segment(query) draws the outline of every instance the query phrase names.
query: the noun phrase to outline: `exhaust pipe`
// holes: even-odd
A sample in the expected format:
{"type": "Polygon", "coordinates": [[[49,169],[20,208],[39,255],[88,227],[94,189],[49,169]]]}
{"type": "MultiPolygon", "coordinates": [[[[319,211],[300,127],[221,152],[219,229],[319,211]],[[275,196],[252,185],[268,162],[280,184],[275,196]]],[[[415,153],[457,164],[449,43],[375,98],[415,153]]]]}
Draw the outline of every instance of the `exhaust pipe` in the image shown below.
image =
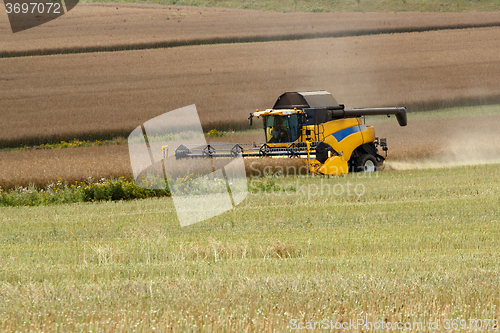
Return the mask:
{"type": "Polygon", "coordinates": [[[333,118],[345,118],[365,116],[374,115],[395,115],[398,122],[400,126],[407,126],[407,113],[405,107],[388,107],[386,108],[349,108],[338,110],[333,110],[333,118]]]}

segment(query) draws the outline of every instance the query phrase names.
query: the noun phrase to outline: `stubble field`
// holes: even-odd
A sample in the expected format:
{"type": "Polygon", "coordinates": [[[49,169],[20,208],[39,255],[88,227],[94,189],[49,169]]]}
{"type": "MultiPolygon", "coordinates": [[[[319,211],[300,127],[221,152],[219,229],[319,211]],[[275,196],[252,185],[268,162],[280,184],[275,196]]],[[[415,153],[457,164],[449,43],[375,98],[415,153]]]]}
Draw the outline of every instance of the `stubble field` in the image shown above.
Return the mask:
{"type": "MultiPolygon", "coordinates": [[[[362,320],[373,323],[420,323],[425,327],[438,320],[440,330],[463,324],[460,331],[496,331],[499,326],[499,245],[498,165],[476,166],[378,173],[366,176],[352,175],[345,177],[284,177],[275,179],[275,183],[288,191],[262,191],[256,186],[246,200],[233,210],[198,224],[183,228],[179,226],[171,198],[118,202],[32,207],[2,208],[0,240],[0,327],[2,331],[88,331],[113,332],[149,331],[252,332],[289,332],[294,324],[330,320],[336,325],[362,320]]],[[[370,330],[360,326],[343,331],[370,330]]]]}

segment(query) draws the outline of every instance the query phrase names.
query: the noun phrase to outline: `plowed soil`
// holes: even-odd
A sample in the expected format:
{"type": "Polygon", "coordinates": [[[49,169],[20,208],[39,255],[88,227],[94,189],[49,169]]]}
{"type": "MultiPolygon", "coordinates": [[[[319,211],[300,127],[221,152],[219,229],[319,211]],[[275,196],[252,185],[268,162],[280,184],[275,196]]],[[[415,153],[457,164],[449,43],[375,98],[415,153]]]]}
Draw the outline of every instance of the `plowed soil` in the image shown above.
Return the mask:
{"type": "Polygon", "coordinates": [[[0,70],[2,110],[0,126],[0,142],[44,141],[48,138],[65,138],[120,134],[124,136],[145,121],[171,110],[196,103],[205,130],[245,124],[249,111],[271,107],[277,97],[285,91],[295,91],[324,89],[332,92],[338,101],[350,107],[395,106],[407,106],[429,103],[439,106],[468,100],[473,104],[475,100],[498,98],[500,82],[500,28],[473,29],[292,41],[188,47],[152,50],[0,59],[0,70]]]}
{"type": "Polygon", "coordinates": [[[36,28],[13,34],[11,33],[7,15],[0,15],[0,33],[2,37],[0,56],[65,52],[80,52],[88,50],[121,50],[145,47],[155,47],[189,43],[249,40],[283,39],[322,36],[333,36],[356,35],[369,33],[424,30],[446,28],[496,26],[500,25],[500,16],[498,12],[458,13],[288,13],[195,7],[125,4],[79,4],[76,8],[59,18],[36,28]]]}
{"type": "Polygon", "coordinates": [[[0,162],[0,187],[13,187],[17,185],[24,185],[35,184],[41,186],[50,183],[55,183],[59,177],[66,182],[85,181],[89,179],[98,180],[102,177],[107,178],[125,176],[132,176],[128,148],[124,146],[102,146],[59,149],[2,152],[0,162]]]}

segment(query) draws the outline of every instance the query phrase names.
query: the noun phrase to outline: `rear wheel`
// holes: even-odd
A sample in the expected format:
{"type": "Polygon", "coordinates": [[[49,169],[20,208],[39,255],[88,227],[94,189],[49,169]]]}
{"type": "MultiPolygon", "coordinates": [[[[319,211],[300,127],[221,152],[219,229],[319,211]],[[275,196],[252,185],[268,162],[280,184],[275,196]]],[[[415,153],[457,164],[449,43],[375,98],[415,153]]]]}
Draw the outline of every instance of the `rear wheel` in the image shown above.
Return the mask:
{"type": "Polygon", "coordinates": [[[378,170],[377,162],[375,157],[371,155],[367,154],[364,154],[359,157],[356,169],[357,172],[374,172],[378,170]]]}

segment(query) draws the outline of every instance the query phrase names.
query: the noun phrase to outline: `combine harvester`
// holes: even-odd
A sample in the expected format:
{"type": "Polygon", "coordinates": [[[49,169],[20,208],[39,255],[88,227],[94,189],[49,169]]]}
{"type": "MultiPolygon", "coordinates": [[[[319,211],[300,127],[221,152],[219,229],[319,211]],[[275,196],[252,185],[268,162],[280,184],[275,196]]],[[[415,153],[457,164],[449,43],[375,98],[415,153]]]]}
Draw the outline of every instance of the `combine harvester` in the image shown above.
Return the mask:
{"type": "Polygon", "coordinates": [[[288,92],[281,95],[276,102],[272,109],[251,113],[249,119],[251,125],[254,117],[263,118],[266,143],[262,144],[212,144],[201,146],[180,145],[175,152],[176,159],[191,158],[234,157],[238,156],[249,157],[281,157],[285,156],[307,158],[310,173],[327,175],[341,175],[350,172],[374,172],[380,167],[387,156],[387,144],[386,139],[375,137],[375,132],[373,126],[366,126],[362,120],[363,116],[378,115],[395,115],[400,126],[407,126],[407,116],[405,107],[371,108],[345,108],[343,104],[338,104],[332,95],[326,91],[313,91],[311,92],[288,92]],[[385,157],[379,154],[379,146],[385,153],[385,157]]]}

